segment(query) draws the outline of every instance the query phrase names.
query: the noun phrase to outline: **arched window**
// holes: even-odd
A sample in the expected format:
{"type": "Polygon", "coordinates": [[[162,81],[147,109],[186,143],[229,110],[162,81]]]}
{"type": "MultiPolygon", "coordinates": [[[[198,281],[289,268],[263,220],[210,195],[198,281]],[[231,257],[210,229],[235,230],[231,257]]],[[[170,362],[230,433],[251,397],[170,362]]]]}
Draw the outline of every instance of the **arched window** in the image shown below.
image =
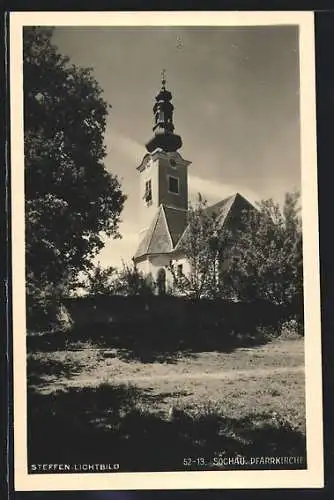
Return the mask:
{"type": "Polygon", "coordinates": [[[158,294],[160,295],[164,295],[166,292],[166,272],[164,268],[160,268],[158,271],[157,276],[157,282],[158,294]]]}

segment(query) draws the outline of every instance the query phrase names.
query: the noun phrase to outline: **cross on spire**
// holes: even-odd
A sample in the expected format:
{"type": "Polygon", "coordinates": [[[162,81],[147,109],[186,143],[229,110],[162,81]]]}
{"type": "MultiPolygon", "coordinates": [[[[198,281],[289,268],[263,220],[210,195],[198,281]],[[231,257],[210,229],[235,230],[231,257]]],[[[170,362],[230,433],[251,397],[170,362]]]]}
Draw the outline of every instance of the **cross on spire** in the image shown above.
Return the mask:
{"type": "Polygon", "coordinates": [[[162,87],[165,88],[166,80],[166,69],[162,69],[161,73],[162,83],[162,87]]]}

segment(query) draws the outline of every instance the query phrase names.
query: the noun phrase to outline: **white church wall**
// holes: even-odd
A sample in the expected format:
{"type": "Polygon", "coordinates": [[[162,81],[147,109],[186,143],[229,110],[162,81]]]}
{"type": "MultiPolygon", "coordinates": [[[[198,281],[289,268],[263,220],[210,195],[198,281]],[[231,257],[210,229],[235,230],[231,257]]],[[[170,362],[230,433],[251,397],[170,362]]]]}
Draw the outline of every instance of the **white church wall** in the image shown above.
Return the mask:
{"type": "Polygon", "coordinates": [[[150,264],[148,260],[144,260],[137,263],[137,269],[145,275],[150,273],[150,264]]]}
{"type": "MultiPolygon", "coordinates": [[[[160,254],[162,255],[158,255],[150,256],[149,262],[150,264],[150,271],[152,274],[155,279],[160,268],[164,268],[165,269],[169,266],[170,260],[170,256],[165,254],[160,254]]],[[[167,271],[166,269],[166,273],[167,275],[167,271]]]]}
{"type": "Polygon", "coordinates": [[[185,257],[179,256],[176,258],[174,258],[170,255],[166,254],[162,254],[158,255],[150,256],[148,258],[138,263],[137,267],[139,271],[146,275],[150,273],[155,281],[157,280],[159,270],[162,268],[166,271],[166,289],[170,289],[173,288],[173,276],[171,272],[168,268],[171,262],[173,266],[176,274],[181,271],[185,275],[189,274],[190,270],[190,266],[189,262],[185,257]],[[178,266],[182,266],[181,268],[178,266]]]}
{"type": "Polygon", "coordinates": [[[137,263],[137,267],[139,271],[143,272],[145,274],[151,274],[154,279],[156,280],[159,269],[164,268],[167,276],[167,269],[166,269],[169,265],[171,259],[169,255],[160,254],[162,255],[158,255],[150,256],[142,261],[137,263]]]}
{"type": "MultiPolygon", "coordinates": [[[[182,272],[187,275],[190,271],[190,267],[189,263],[185,257],[181,257],[175,258],[167,254],[162,254],[160,255],[150,256],[149,261],[149,267],[150,271],[155,278],[160,268],[166,268],[170,265],[171,262],[174,267],[175,271],[177,271],[178,266],[182,265],[182,272]]],[[[166,275],[171,274],[167,269],[166,270],[166,275]]]]}

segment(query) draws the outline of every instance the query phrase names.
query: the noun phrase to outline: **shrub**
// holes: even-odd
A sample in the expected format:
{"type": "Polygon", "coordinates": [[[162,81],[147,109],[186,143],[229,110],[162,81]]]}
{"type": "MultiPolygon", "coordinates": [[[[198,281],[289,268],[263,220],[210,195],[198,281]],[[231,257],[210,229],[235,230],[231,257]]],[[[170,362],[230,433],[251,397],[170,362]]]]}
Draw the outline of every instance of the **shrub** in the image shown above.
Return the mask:
{"type": "Polygon", "coordinates": [[[303,323],[294,319],[289,319],[282,324],[282,326],[280,334],[281,338],[288,339],[296,339],[303,335],[304,335],[304,330],[303,323]]]}

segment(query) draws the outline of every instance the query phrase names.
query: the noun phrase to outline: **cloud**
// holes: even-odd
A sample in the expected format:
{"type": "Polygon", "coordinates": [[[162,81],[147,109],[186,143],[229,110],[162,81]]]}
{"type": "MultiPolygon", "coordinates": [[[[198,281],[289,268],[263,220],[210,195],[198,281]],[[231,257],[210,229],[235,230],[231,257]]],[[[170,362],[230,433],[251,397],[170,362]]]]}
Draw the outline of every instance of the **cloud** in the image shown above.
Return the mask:
{"type": "Polygon", "coordinates": [[[238,192],[251,202],[254,204],[262,198],[257,193],[241,185],[225,184],[215,181],[208,180],[197,176],[189,176],[189,196],[191,201],[195,201],[197,193],[199,193],[210,203],[214,203],[238,192]]]}
{"type": "MultiPolygon", "coordinates": [[[[241,184],[227,184],[216,181],[209,180],[201,177],[189,175],[188,181],[189,189],[189,196],[190,200],[194,201],[198,192],[207,200],[209,204],[219,201],[238,192],[246,198],[253,204],[259,201],[263,198],[273,197],[281,203],[284,197],[279,189],[271,190],[265,193],[261,192],[261,194],[254,191],[241,184]]],[[[112,150],[116,151],[121,154],[133,165],[139,165],[143,157],[147,152],[144,146],[132,138],[114,130],[109,129],[107,134],[108,136],[108,143],[112,144],[112,150]]],[[[276,182],[276,188],[278,188],[278,183],[276,182]]]]}
{"type": "Polygon", "coordinates": [[[121,229],[122,239],[114,240],[110,238],[104,238],[105,246],[97,256],[94,260],[95,263],[99,262],[102,267],[113,266],[118,267],[122,267],[122,263],[130,263],[139,242],[139,237],[138,233],[134,232],[127,232],[121,229]]]}
{"type": "Polygon", "coordinates": [[[136,164],[139,164],[146,151],[143,145],[131,138],[114,130],[109,129],[106,134],[106,144],[112,144],[110,153],[113,150],[117,151],[124,155],[132,162],[136,164]]]}

